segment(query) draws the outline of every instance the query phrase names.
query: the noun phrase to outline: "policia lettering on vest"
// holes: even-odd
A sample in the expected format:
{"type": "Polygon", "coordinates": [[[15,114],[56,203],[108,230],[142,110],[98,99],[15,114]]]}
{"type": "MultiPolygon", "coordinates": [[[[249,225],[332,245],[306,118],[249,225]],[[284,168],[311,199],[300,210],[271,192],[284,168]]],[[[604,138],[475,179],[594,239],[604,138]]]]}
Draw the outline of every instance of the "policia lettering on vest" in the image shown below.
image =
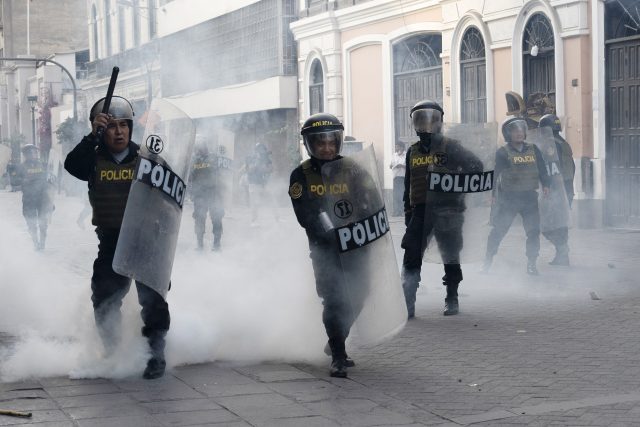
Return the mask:
{"type": "Polygon", "coordinates": [[[419,140],[407,150],[404,201],[406,231],[401,245],[404,250],[402,270],[402,283],[409,320],[415,316],[416,295],[421,279],[421,268],[425,251],[432,236],[436,239],[444,267],[445,274],[442,279],[446,290],[444,315],[455,315],[459,312],[458,287],[463,278],[460,263],[460,253],[463,245],[462,230],[465,210],[464,193],[484,191],[492,186],[493,177],[491,172],[484,173],[482,163],[479,158],[465,148],[457,141],[441,135],[444,111],[438,103],[427,99],[416,104],[411,110],[410,117],[419,140]]]}
{"type": "Polygon", "coordinates": [[[494,202],[492,206],[492,228],[488,238],[483,272],[488,272],[501,241],[507,233],[516,215],[521,215],[526,235],[527,274],[538,275],[536,263],[540,246],[540,220],[537,191],[541,183],[544,195],[548,194],[550,179],[541,152],[535,145],[526,142],[527,125],[525,120],[513,117],[506,119],[502,126],[502,131],[506,144],[497,150],[496,157],[495,175],[498,182],[497,188],[494,192],[494,202]]]}
{"type": "MultiPolygon", "coordinates": [[[[107,114],[101,112],[105,101],[101,99],[92,107],[90,117],[92,130],[65,158],[65,169],[76,178],[88,182],[89,198],[93,211],[92,222],[99,240],[98,254],[93,266],[91,285],[95,322],[107,356],[113,353],[118,345],[121,326],[120,306],[130,287],[131,280],[114,272],[112,266],[114,255],[132,181],[135,177],[135,169],[139,147],[130,138],[133,125],[133,111],[129,101],[120,97],[113,97],[107,114]],[[105,128],[103,141],[97,136],[99,127],[105,128]]],[[[136,281],[136,285],[143,323],[142,333],[148,340],[152,352],[143,375],[146,379],[158,378],[164,374],[165,366],[164,353],[165,337],[170,325],[169,307],[162,296],[142,283],[136,281]]],[[[179,192],[181,181],[162,170],[162,184],[178,204],[183,196],[179,192]]],[[[148,167],[152,171],[152,165],[147,165],[138,171],[143,174],[148,167]]],[[[157,172],[159,184],[161,172],[157,172]]]]}

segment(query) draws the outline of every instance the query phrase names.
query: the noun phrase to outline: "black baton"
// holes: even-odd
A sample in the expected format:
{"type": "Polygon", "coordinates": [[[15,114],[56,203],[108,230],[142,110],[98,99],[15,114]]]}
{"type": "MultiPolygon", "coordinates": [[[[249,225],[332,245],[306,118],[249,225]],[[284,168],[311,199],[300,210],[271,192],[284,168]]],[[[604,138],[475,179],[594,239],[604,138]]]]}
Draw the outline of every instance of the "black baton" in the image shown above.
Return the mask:
{"type": "MultiPolygon", "coordinates": [[[[106,98],[105,96],[103,107],[101,113],[108,114],[109,109],[116,83],[119,71],[119,69],[117,66],[113,68],[108,88],[106,98]]],[[[102,140],[105,129],[101,126],[96,129],[98,140],[102,140]]]]}

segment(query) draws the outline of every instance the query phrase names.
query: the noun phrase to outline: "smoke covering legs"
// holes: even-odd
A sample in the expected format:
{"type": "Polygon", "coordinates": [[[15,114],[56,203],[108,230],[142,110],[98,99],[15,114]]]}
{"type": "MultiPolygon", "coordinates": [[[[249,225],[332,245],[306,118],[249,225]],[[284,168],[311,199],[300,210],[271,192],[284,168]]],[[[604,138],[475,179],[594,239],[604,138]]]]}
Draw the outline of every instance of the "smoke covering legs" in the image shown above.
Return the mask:
{"type": "MultiPolygon", "coordinates": [[[[110,230],[98,229],[99,247],[98,256],[94,262],[93,274],[91,283],[95,322],[107,355],[111,354],[117,346],[120,338],[121,330],[121,308],[123,299],[130,289],[131,280],[114,272],[112,268],[113,258],[119,230],[110,230]]],[[[144,326],[142,332],[149,342],[151,354],[144,377],[149,379],[158,377],[163,375],[166,364],[164,358],[165,337],[170,325],[170,318],[168,304],[158,293],[141,283],[136,282],[139,303],[142,307],[141,314],[144,326]]]]}

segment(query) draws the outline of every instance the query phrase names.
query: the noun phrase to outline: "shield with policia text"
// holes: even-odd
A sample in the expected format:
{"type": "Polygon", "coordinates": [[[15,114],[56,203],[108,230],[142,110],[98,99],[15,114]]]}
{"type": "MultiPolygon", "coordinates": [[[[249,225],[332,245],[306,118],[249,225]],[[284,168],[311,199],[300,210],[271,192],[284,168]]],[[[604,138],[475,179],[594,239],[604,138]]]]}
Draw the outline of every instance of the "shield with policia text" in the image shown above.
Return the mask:
{"type": "Polygon", "coordinates": [[[333,230],[343,275],[343,295],[357,316],[354,334],[360,343],[370,343],[379,341],[394,334],[402,328],[407,318],[407,313],[392,241],[389,221],[381,191],[373,148],[369,147],[348,157],[326,163],[321,169],[324,191],[324,206],[328,223],[326,228],[333,230]]]}
{"type": "Polygon", "coordinates": [[[570,226],[570,210],[562,175],[560,169],[560,164],[554,137],[551,129],[546,127],[527,130],[527,142],[535,144],[539,149],[543,156],[551,182],[548,195],[544,195],[542,191],[539,192],[540,228],[541,233],[570,226]]]}
{"type": "Polygon", "coordinates": [[[124,215],[113,263],[114,271],[149,286],[165,298],[169,287],[186,190],[195,135],[195,128],[192,119],[168,101],[156,98],[151,105],[143,139],[124,215]]]}
{"type": "Polygon", "coordinates": [[[451,264],[476,262],[483,259],[490,228],[489,220],[491,207],[495,160],[497,145],[497,127],[493,124],[456,124],[445,126],[440,143],[432,145],[435,152],[427,154],[425,162],[428,166],[423,243],[426,248],[424,259],[429,262],[451,264]]]}

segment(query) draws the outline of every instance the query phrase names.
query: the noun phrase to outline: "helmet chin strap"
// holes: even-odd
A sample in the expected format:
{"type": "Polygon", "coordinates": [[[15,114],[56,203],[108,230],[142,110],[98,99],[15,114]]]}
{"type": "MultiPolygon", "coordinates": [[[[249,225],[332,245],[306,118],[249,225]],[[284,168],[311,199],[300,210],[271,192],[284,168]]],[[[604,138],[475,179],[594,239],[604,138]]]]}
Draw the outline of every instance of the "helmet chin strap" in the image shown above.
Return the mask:
{"type": "Polygon", "coordinates": [[[430,145],[432,140],[432,133],[422,132],[417,132],[417,134],[420,140],[420,143],[428,149],[430,145]]]}

